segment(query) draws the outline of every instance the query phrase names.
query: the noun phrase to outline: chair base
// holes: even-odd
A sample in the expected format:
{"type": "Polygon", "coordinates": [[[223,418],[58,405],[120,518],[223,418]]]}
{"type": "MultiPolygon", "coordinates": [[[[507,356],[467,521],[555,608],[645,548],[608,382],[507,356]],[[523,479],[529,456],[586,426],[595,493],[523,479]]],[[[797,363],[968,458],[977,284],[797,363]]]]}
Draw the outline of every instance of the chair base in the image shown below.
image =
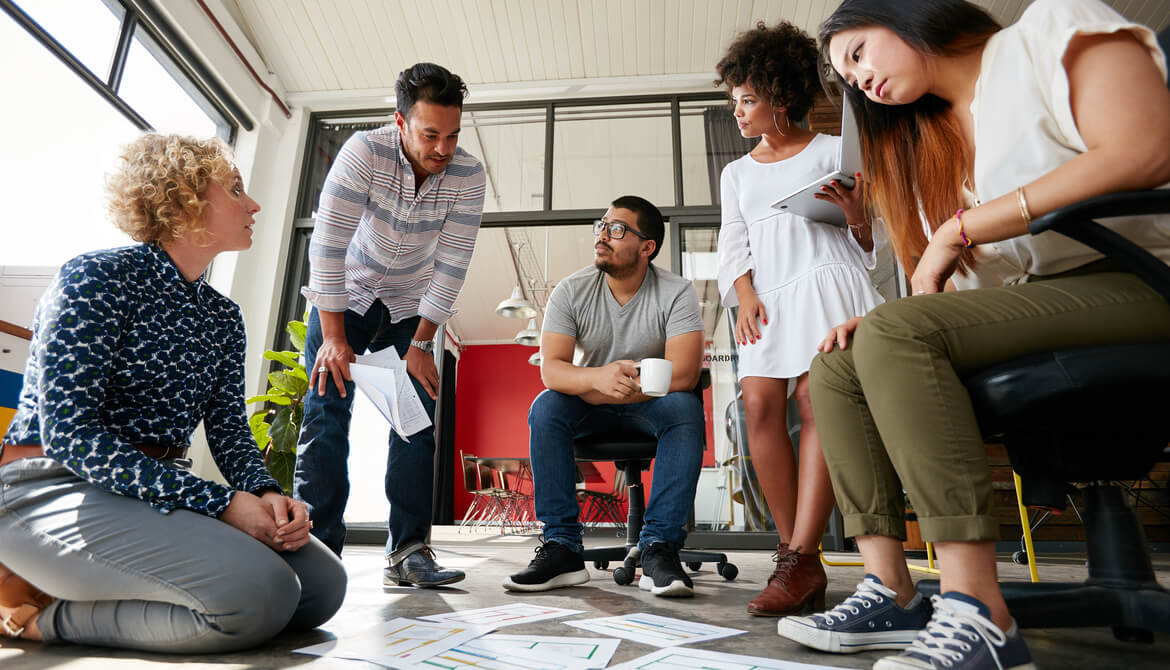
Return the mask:
{"type": "MultiPolygon", "coordinates": [[[[634,570],[640,566],[640,557],[635,538],[632,543],[622,546],[597,547],[585,549],[583,555],[585,561],[592,561],[595,569],[606,570],[610,562],[622,561],[622,566],[615,568],[613,575],[614,581],[620,585],[626,585],[633,582],[634,570]]],[[[728,581],[734,580],[738,574],[738,568],[733,564],[729,563],[725,554],[684,548],[679,553],[680,560],[690,571],[699,571],[703,563],[715,563],[715,572],[728,581]]]]}

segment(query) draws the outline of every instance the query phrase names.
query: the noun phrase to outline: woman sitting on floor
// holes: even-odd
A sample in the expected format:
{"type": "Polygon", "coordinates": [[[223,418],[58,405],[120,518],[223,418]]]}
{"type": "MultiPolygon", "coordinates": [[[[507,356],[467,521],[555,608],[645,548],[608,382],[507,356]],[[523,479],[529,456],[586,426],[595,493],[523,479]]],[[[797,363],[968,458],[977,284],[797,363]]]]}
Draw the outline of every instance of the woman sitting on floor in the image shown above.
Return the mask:
{"type": "MultiPolygon", "coordinates": [[[[1130,22],[1097,0],[1036,0],[1012,27],[1002,29],[983,9],[963,0],[846,0],[821,27],[821,45],[858,115],[872,199],[911,278],[914,296],[883,305],[831,332],[811,370],[811,395],[825,455],[848,535],[855,536],[868,574],[853,596],[825,614],[781,619],[779,634],[827,652],[906,648],[901,655],[878,661],[881,670],[1020,669],[1035,667],[997,584],[995,545],[999,532],[985,447],[962,377],[999,362],[1040,351],[1170,338],[1170,306],[1136,275],[1116,270],[1097,253],[1056,233],[1028,235],[1029,220],[1077,201],[1112,192],[1158,187],[1170,179],[1170,104],[1164,58],[1150,29],[1130,22]],[[915,506],[924,540],[935,542],[941,573],[941,595],[925,603],[911,581],[900,541],[905,537],[903,487],[915,506]],[[942,293],[948,281],[966,290],[942,293]]],[[[1170,216],[1106,219],[1105,225],[1170,262],[1170,216]]]]}
{"type": "Polygon", "coordinates": [[[311,536],[305,505],[286,497],[267,471],[247,423],[244,399],[244,328],[240,307],[207,284],[202,275],[218,253],[250,248],[257,203],[248,196],[227,147],[219,141],[147,133],[128,145],[108,183],[112,219],[140,245],[83,254],[65,264],[38,306],[19,408],[0,447],[0,615],[5,633],[13,637],[173,653],[219,652],[256,646],[286,628],[305,629],[320,625],[338,610],[345,594],[346,572],[334,554],[311,536]],[[194,476],[185,457],[194,429],[202,420],[214,460],[231,487],[194,476]]]}

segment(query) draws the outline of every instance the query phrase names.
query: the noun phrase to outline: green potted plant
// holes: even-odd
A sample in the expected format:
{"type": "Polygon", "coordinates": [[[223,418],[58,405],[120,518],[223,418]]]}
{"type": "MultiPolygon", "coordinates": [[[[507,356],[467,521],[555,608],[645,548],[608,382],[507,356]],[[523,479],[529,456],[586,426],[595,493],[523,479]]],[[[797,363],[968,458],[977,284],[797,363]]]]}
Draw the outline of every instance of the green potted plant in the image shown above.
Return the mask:
{"type": "Polygon", "coordinates": [[[273,477],[280,483],[286,494],[291,494],[297,442],[303,418],[304,408],[303,400],[308,388],[308,377],[302,359],[307,328],[304,321],[289,321],[286,328],[295,351],[266,350],[264,358],[281,364],[285,368],[268,374],[269,386],[265,394],[251,397],[246,400],[248,404],[263,403],[262,407],[249,418],[250,427],[259,449],[263,452],[266,465],[273,477]]]}

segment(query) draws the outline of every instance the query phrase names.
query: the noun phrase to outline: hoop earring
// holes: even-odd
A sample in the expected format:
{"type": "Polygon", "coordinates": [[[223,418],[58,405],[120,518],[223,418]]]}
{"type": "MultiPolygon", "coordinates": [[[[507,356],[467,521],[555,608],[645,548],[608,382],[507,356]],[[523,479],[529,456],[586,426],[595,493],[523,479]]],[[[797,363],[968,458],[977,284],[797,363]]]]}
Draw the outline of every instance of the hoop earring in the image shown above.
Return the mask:
{"type": "MultiPolygon", "coordinates": [[[[776,116],[776,111],[774,110],[773,116],[774,124],[775,128],[780,135],[786,137],[786,133],[780,130],[778,126],[778,122],[776,116]]],[[[786,129],[790,130],[791,124],[786,114],[786,129]]]]}

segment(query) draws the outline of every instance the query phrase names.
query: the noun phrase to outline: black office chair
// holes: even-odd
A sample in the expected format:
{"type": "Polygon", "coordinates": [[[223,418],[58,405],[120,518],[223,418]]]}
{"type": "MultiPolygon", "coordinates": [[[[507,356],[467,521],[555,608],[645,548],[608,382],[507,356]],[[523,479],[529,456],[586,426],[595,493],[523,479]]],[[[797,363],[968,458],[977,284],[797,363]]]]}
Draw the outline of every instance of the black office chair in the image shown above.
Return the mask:
{"type": "MultiPolygon", "coordinates": [[[[1083,584],[1001,583],[1010,610],[1021,627],[1111,626],[1118,640],[1153,642],[1153,631],[1170,632],[1170,594],[1157,583],[1140,520],[1125,503],[1122,489],[1112,481],[1144,478],[1170,442],[1170,340],[1133,344],[1099,346],[1031,355],[1005,362],[971,376],[965,381],[985,438],[1005,443],[1014,470],[1022,477],[1024,504],[1063,509],[1071,483],[1089,484],[1081,490],[1089,576],[1083,584]]],[[[1157,190],[1112,194],[1079,202],[1032,221],[1031,234],[1052,230],[1091,246],[1141,278],[1170,302],[1170,266],[1092,219],[1170,212],[1170,190],[1157,190]]],[[[919,591],[937,593],[938,581],[919,583],[919,591]]]]}
{"type": "MultiPolygon", "coordinates": [[[[654,437],[624,433],[592,434],[576,440],[573,444],[575,459],[579,461],[612,461],[624,472],[628,488],[628,513],[625,533],[626,545],[584,549],[585,561],[592,561],[595,569],[606,570],[610,561],[622,561],[623,565],[614,569],[613,578],[618,585],[632,584],[640,559],[637,544],[642,529],[645,506],[641,475],[642,471],[647,470],[657,451],[657,441],[654,437]]],[[[681,560],[691,571],[698,571],[703,563],[715,563],[717,573],[730,582],[738,575],[738,568],[727,561],[726,554],[685,549],[679,551],[681,560]]],[[[702,391],[710,385],[709,371],[703,370],[694,392],[701,397],[702,391]]]]}

